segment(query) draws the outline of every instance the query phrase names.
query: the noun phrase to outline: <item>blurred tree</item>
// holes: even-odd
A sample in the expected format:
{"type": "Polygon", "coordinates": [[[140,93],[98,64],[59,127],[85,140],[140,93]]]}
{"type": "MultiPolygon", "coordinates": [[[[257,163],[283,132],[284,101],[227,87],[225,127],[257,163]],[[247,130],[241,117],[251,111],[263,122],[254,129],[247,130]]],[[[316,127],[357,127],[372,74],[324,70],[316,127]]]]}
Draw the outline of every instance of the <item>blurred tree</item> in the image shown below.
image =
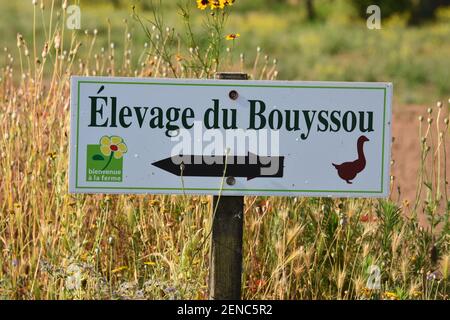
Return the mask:
{"type": "Polygon", "coordinates": [[[111,0],[112,3],[115,8],[121,7],[120,6],[120,0],[111,0]]]}
{"type": "Polygon", "coordinates": [[[382,17],[388,17],[397,13],[406,13],[410,16],[408,22],[411,24],[419,24],[434,18],[437,9],[442,6],[446,6],[450,5],[450,0],[375,0],[352,0],[353,5],[356,7],[361,17],[367,17],[366,12],[367,7],[371,5],[378,5],[380,8],[382,17]]]}
{"type": "Polygon", "coordinates": [[[435,14],[438,8],[442,6],[450,6],[450,0],[417,0],[419,1],[412,1],[417,3],[411,10],[410,23],[413,24],[418,24],[429,19],[435,18],[435,14]]]}
{"type": "Polygon", "coordinates": [[[306,8],[308,16],[308,18],[310,21],[315,19],[316,16],[314,7],[313,0],[307,0],[305,1],[306,5],[306,8]]]}

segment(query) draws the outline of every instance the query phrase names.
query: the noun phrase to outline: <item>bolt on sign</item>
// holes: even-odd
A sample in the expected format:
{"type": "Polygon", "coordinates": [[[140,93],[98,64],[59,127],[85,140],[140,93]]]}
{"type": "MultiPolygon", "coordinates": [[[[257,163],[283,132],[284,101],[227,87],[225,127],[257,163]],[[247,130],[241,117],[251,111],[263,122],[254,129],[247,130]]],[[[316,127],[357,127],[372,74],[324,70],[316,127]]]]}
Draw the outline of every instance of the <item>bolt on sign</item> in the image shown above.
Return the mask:
{"type": "Polygon", "coordinates": [[[95,77],[71,77],[71,108],[70,191],[84,193],[135,193],[314,196],[359,197],[387,197],[389,190],[389,166],[390,160],[392,83],[265,81],[162,79],[95,77]]]}

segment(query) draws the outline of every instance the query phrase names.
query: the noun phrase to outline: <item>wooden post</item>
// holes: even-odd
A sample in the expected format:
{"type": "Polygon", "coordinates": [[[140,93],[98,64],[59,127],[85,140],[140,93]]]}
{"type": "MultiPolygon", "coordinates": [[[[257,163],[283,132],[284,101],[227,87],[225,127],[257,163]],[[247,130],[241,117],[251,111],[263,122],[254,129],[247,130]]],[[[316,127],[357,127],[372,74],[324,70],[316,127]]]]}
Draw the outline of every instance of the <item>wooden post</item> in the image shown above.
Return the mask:
{"type": "Polygon", "coordinates": [[[212,205],[214,209],[217,204],[217,208],[212,225],[212,236],[210,264],[209,294],[210,299],[219,300],[237,300],[241,298],[242,255],[243,227],[243,218],[244,196],[225,196],[219,197],[214,195],[212,205]]]}
{"type": "MultiPolygon", "coordinates": [[[[237,300],[241,298],[242,258],[242,253],[244,210],[244,196],[213,196],[212,207],[213,217],[211,238],[212,237],[210,257],[209,292],[209,298],[216,300],[237,300]]],[[[241,73],[216,73],[216,79],[231,80],[247,80],[249,75],[241,73]]],[[[237,99],[239,93],[233,90],[229,95],[231,99],[237,99]]],[[[234,184],[234,177],[227,177],[227,184],[234,184]]]]}

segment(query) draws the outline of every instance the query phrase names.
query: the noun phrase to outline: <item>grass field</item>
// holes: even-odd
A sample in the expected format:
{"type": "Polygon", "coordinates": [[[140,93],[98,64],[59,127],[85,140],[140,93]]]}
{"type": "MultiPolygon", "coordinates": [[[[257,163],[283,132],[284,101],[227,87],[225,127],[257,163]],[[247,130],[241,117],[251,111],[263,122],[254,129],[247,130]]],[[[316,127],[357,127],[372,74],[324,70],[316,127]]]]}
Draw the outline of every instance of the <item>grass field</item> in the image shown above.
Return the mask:
{"type": "MultiPolygon", "coordinates": [[[[370,30],[366,28],[366,22],[360,19],[346,1],[337,1],[317,0],[318,21],[313,23],[305,23],[304,7],[274,6],[263,5],[264,1],[259,0],[239,4],[229,19],[226,31],[230,33],[240,33],[241,37],[236,41],[234,51],[237,60],[240,53],[245,53],[248,67],[255,57],[257,47],[261,47],[264,55],[268,54],[270,60],[278,59],[280,78],[290,80],[390,81],[395,83],[395,104],[430,104],[430,96],[439,99],[445,99],[449,89],[449,78],[450,62],[443,57],[450,56],[450,10],[440,10],[437,22],[419,27],[406,27],[404,18],[398,16],[381,21],[383,30],[370,30]]],[[[94,29],[98,29],[97,47],[108,47],[108,18],[111,25],[111,38],[118,50],[122,50],[126,18],[134,49],[141,49],[146,41],[145,36],[136,21],[132,17],[132,5],[136,4],[143,17],[151,17],[149,5],[142,7],[139,1],[124,2],[120,9],[115,9],[109,1],[96,1],[94,6],[90,1],[81,1],[81,25],[80,40],[85,29],[92,34],[94,29]]],[[[26,0],[3,2],[2,9],[4,18],[0,23],[4,43],[0,44],[15,49],[16,36],[19,31],[27,40],[32,38],[33,8],[26,0]]],[[[173,27],[184,36],[183,24],[177,8],[177,1],[169,1],[162,4],[167,27],[173,27]]],[[[38,5],[37,11],[36,34],[39,53],[44,45],[45,29],[49,29],[50,1],[45,1],[46,6],[43,15],[46,19],[43,25],[41,17],[42,15],[38,5]]],[[[195,30],[201,32],[201,15],[193,15],[195,30]]],[[[80,48],[80,55],[87,54],[88,47],[80,48]]],[[[134,50],[136,56],[141,50],[134,50]]],[[[71,40],[67,37],[66,42],[71,40]]]]}
{"type": "MultiPolygon", "coordinates": [[[[62,1],[46,1],[43,11],[29,1],[3,1],[0,29],[6,47],[1,60],[0,111],[0,299],[132,299],[207,298],[207,286],[211,204],[209,198],[192,196],[72,195],[67,193],[69,117],[69,77],[74,74],[173,77],[210,77],[214,70],[214,61],[207,70],[197,66],[212,59],[201,60],[178,38],[170,39],[165,29],[151,31],[151,42],[127,8],[116,10],[109,4],[82,2],[82,31],[73,32],[63,27],[64,13],[57,17],[62,1]],[[110,30],[106,18],[110,17],[110,30]]],[[[448,11],[443,10],[436,23],[414,28],[406,27],[400,17],[389,19],[381,31],[370,31],[342,1],[337,1],[330,7],[318,0],[319,21],[307,24],[304,15],[287,6],[266,8],[260,0],[253,5],[236,0],[224,32],[242,34],[237,40],[225,43],[233,50],[221,52],[222,70],[242,70],[259,79],[394,81],[396,105],[425,103],[433,106],[421,119],[417,142],[421,152],[421,166],[417,176],[417,195],[414,201],[314,198],[246,197],[244,255],[243,297],[247,299],[449,299],[449,275],[450,250],[449,229],[448,173],[437,168],[448,168],[449,126],[444,110],[448,110],[450,53],[448,11]],[[371,284],[379,269],[381,286],[376,290],[371,284]],[[425,217],[427,224],[419,223],[418,215],[425,217]]],[[[163,6],[168,26],[184,30],[174,4],[163,6]]],[[[201,12],[192,5],[192,25],[202,40],[201,12]]],[[[141,16],[152,16],[148,9],[141,16]]]]}

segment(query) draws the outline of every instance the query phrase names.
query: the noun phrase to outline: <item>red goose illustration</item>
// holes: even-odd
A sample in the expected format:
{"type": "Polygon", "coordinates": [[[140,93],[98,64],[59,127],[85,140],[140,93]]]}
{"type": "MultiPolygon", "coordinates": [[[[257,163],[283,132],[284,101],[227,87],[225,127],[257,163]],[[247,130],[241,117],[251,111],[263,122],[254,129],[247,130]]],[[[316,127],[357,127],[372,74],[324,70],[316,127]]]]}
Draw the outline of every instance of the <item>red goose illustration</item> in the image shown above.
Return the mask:
{"type": "Polygon", "coordinates": [[[365,136],[359,136],[357,143],[358,159],[354,161],[350,162],[346,162],[338,165],[333,163],[332,164],[337,170],[339,177],[344,180],[349,184],[352,184],[351,180],[355,178],[357,174],[364,170],[366,165],[366,161],[364,153],[363,146],[365,142],[370,140],[365,136]]]}

